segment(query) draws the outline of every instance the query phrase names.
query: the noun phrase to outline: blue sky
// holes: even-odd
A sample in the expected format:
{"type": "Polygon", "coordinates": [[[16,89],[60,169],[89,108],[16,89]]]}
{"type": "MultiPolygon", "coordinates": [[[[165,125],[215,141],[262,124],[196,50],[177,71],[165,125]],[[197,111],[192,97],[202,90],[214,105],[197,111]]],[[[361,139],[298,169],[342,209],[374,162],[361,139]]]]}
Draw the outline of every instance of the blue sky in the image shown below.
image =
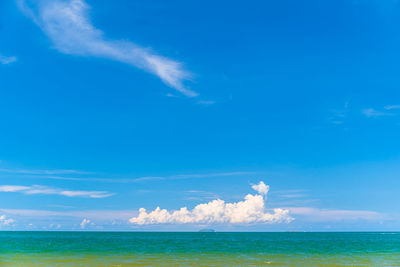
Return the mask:
{"type": "Polygon", "coordinates": [[[393,1],[353,0],[305,1],[249,1],[245,3],[228,1],[148,1],[19,0],[0,2],[0,199],[0,230],[194,230],[211,227],[221,231],[350,230],[399,230],[400,134],[400,5],[393,1]],[[269,186],[269,191],[253,190],[262,181],[269,186]],[[202,203],[207,216],[200,215],[195,207],[202,203]],[[249,194],[261,202],[243,200],[249,194]],[[183,207],[187,207],[187,213],[172,214],[183,207]],[[168,211],[149,214],[158,207],[168,211]],[[147,209],[139,221],[139,208],[147,209]]]}

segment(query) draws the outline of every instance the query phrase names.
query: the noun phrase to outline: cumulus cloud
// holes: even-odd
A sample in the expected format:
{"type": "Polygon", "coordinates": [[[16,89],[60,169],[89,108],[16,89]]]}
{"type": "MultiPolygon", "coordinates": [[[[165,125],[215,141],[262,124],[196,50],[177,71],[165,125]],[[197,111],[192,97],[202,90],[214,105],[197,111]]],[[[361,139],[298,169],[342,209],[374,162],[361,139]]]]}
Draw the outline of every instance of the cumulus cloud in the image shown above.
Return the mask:
{"type": "Polygon", "coordinates": [[[17,58],[13,56],[10,57],[4,56],[0,54],[0,63],[5,65],[10,64],[17,61],[17,58]]]}
{"type": "Polygon", "coordinates": [[[80,226],[82,229],[86,228],[86,226],[90,225],[94,225],[93,221],[92,223],[91,220],[84,218],[80,224],[80,226]]]}
{"type": "Polygon", "coordinates": [[[53,43],[54,47],[62,53],[85,56],[91,56],[110,59],[140,68],[159,77],[164,83],[185,95],[191,97],[197,96],[197,93],[185,87],[184,81],[191,79],[191,74],[183,68],[182,63],[158,55],[147,49],[128,41],[110,40],[105,38],[104,33],[92,24],[88,15],[89,5],[83,0],[40,0],[36,1],[22,0],[18,0],[20,9],[35,22],[50,39],[53,43]]]}
{"type": "Polygon", "coordinates": [[[169,211],[158,207],[153,211],[147,213],[146,209],[142,208],[139,211],[139,215],[130,219],[131,223],[140,225],[151,224],[212,224],[216,223],[237,224],[262,223],[275,223],[286,222],[288,223],[294,219],[289,216],[289,211],[284,209],[274,208],[271,213],[267,212],[265,206],[265,200],[269,187],[262,182],[257,185],[252,185],[253,189],[260,193],[255,195],[249,194],[245,196],[244,201],[240,201],[235,203],[227,203],[221,199],[217,199],[204,204],[196,205],[191,211],[184,207],[179,210],[169,211]]]}
{"type": "Polygon", "coordinates": [[[8,226],[13,224],[15,221],[14,219],[8,218],[6,217],[8,216],[2,215],[0,217],[0,225],[4,226],[8,226]]]}
{"type": "Polygon", "coordinates": [[[114,194],[104,191],[77,191],[65,190],[38,185],[29,186],[7,185],[2,185],[0,188],[0,192],[20,192],[29,195],[43,194],[46,195],[60,195],[70,197],[80,197],[99,198],[103,198],[112,196],[114,194]]]}
{"type": "Polygon", "coordinates": [[[267,185],[262,181],[257,185],[253,185],[252,188],[256,191],[263,195],[267,195],[269,190],[269,186],[267,185]]]}

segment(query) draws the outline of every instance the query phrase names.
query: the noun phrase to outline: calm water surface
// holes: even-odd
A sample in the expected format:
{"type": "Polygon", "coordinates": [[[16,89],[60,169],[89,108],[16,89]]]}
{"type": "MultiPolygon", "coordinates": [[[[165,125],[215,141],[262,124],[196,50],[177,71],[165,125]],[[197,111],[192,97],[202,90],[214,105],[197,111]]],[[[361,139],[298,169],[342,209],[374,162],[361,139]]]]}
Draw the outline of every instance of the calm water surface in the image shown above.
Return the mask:
{"type": "Polygon", "coordinates": [[[178,266],[400,266],[400,233],[164,233],[113,233],[91,232],[0,232],[0,266],[155,266],[165,266],[169,265],[178,266]]]}

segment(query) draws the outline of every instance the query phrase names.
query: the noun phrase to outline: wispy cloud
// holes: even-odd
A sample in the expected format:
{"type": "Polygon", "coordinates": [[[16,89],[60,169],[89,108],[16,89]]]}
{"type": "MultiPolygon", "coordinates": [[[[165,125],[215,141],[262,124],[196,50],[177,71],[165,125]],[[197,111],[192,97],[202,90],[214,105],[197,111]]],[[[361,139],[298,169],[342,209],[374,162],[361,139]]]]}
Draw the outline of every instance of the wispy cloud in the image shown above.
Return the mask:
{"type": "Polygon", "coordinates": [[[391,110],[400,109],[400,105],[388,105],[383,108],[386,110],[391,110]]]}
{"type": "Polygon", "coordinates": [[[148,213],[143,207],[139,211],[139,215],[130,219],[130,223],[139,225],[156,224],[238,224],[261,223],[277,223],[286,222],[288,223],[294,219],[289,216],[289,211],[284,209],[275,208],[272,213],[266,212],[264,196],[265,198],[270,188],[262,182],[257,185],[252,186],[259,194],[253,195],[249,194],[245,197],[244,201],[240,201],[235,203],[227,203],[220,199],[214,200],[207,203],[197,205],[191,211],[184,207],[178,210],[170,211],[158,208],[148,213]]]}
{"type": "Polygon", "coordinates": [[[0,172],[3,173],[22,174],[44,175],[53,175],[72,174],[91,174],[90,172],[86,172],[77,170],[62,170],[64,169],[58,170],[35,170],[15,169],[8,169],[0,168],[0,172]]]}
{"type": "Polygon", "coordinates": [[[303,198],[308,197],[308,194],[306,194],[306,190],[298,189],[294,189],[296,190],[286,190],[274,191],[274,195],[278,197],[279,199],[278,203],[287,203],[288,201],[294,203],[298,202],[299,203],[308,202],[312,201],[310,202],[317,201],[314,199],[305,199],[303,198]],[[282,200],[283,198],[283,202],[282,200]]]}
{"type": "Polygon", "coordinates": [[[38,194],[47,195],[60,195],[70,197],[78,197],[99,198],[103,198],[112,196],[114,194],[104,191],[78,191],[66,190],[38,185],[29,186],[7,185],[2,185],[0,188],[0,192],[19,192],[28,195],[34,195],[38,194]]]}
{"type": "Polygon", "coordinates": [[[280,197],[285,198],[301,198],[307,196],[304,194],[283,194],[281,195],[280,196],[280,197]]]}
{"type": "Polygon", "coordinates": [[[346,101],[343,107],[344,108],[336,109],[331,111],[331,117],[329,118],[329,122],[333,124],[340,125],[344,123],[349,112],[349,107],[350,103],[346,101]]]}
{"type": "Polygon", "coordinates": [[[63,217],[86,218],[90,218],[94,220],[117,220],[128,221],[128,219],[132,217],[132,215],[138,212],[134,210],[93,210],[71,211],[60,211],[46,210],[24,209],[8,209],[0,208],[0,212],[10,215],[17,216],[21,216],[33,218],[40,218],[63,217]]]}
{"type": "Polygon", "coordinates": [[[233,176],[242,175],[255,174],[255,172],[221,172],[217,173],[213,173],[195,174],[188,174],[176,175],[165,177],[167,179],[177,179],[196,178],[201,178],[214,177],[218,177],[233,176]]]}
{"type": "Polygon", "coordinates": [[[164,83],[185,95],[191,97],[197,96],[197,93],[189,89],[184,85],[184,81],[191,79],[191,74],[183,68],[182,63],[157,55],[149,49],[141,47],[129,41],[113,40],[106,39],[103,32],[92,24],[88,15],[89,5],[83,0],[42,0],[36,1],[22,0],[18,0],[20,9],[37,24],[50,39],[56,49],[63,53],[84,56],[91,56],[109,59],[121,62],[142,69],[159,77],[164,83]]]}
{"type": "Polygon", "coordinates": [[[4,186],[0,186],[0,192],[17,192],[26,190],[30,189],[30,187],[24,186],[7,185],[2,185],[4,186]]]}
{"type": "Polygon", "coordinates": [[[216,102],[217,101],[209,100],[199,100],[197,103],[201,105],[210,106],[210,105],[214,105],[216,102]]]}
{"type": "Polygon", "coordinates": [[[142,177],[136,178],[129,180],[132,182],[141,182],[149,181],[170,180],[188,179],[203,178],[221,177],[234,176],[238,176],[243,175],[254,174],[254,172],[223,172],[219,173],[213,173],[193,174],[183,174],[167,176],[142,177]]]}
{"type": "MultiPolygon", "coordinates": [[[[55,180],[80,181],[100,182],[109,183],[133,183],[150,182],[166,180],[192,179],[219,177],[236,176],[244,175],[255,174],[255,172],[229,172],[213,173],[191,174],[184,174],[165,176],[148,176],[133,178],[122,178],[82,177],[74,177],[58,175],[46,175],[45,173],[41,174],[34,171],[28,171],[16,170],[2,169],[9,173],[22,174],[18,177],[23,178],[36,178],[55,180]]],[[[86,172],[87,175],[91,173],[86,172]]],[[[0,172],[2,172],[1,168],[0,172]]]]}
{"type": "Polygon", "coordinates": [[[373,108],[369,108],[367,109],[363,109],[362,112],[365,116],[369,118],[373,118],[385,116],[392,116],[393,114],[388,112],[380,111],[373,108]]]}
{"type": "Polygon", "coordinates": [[[305,221],[316,222],[327,222],[344,221],[365,220],[376,221],[384,219],[386,215],[376,212],[372,211],[352,210],[328,209],[321,209],[310,207],[287,207],[291,214],[298,216],[302,216],[301,220],[305,221]]]}
{"type": "Polygon", "coordinates": [[[199,190],[189,190],[184,193],[187,195],[184,199],[187,200],[194,200],[199,201],[215,199],[219,198],[219,196],[217,194],[210,192],[199,190]]]}
{"type": "Polygon", "coordinates": [[[14,219],[10,218],[9,218],[5,215],[1,215],[0,218],[0,226],[8,226],[14,223],[15,221],[14,219]]]}
{"type": "Polygon", "coordinates": [[[0,63],[5,65],[13,63],[17,61],[17,58],[13,56],[10,57],[4,56],[0,54],[0,63]]]}
{"type": "Polygon", "coordinates": [[[95,225],[92,221],[86,218],[84,218],[80,224],[81,229],[85,229],[86,227],[91,225],[91,226],[95,225]]]}

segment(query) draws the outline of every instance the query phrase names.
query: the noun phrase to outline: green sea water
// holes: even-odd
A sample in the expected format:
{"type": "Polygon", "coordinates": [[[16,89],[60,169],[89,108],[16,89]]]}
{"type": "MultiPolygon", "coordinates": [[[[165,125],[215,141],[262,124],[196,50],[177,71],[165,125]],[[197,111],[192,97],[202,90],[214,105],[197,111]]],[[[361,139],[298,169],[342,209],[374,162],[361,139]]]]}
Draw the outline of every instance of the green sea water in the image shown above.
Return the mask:
{"type": "Polygon", "coordinates": [[[0,232],[0,266],[170,266],[321,266],[400,266],[400,233],[177,233],[137,232],[119,233],[87,232],[0,232]]]}

